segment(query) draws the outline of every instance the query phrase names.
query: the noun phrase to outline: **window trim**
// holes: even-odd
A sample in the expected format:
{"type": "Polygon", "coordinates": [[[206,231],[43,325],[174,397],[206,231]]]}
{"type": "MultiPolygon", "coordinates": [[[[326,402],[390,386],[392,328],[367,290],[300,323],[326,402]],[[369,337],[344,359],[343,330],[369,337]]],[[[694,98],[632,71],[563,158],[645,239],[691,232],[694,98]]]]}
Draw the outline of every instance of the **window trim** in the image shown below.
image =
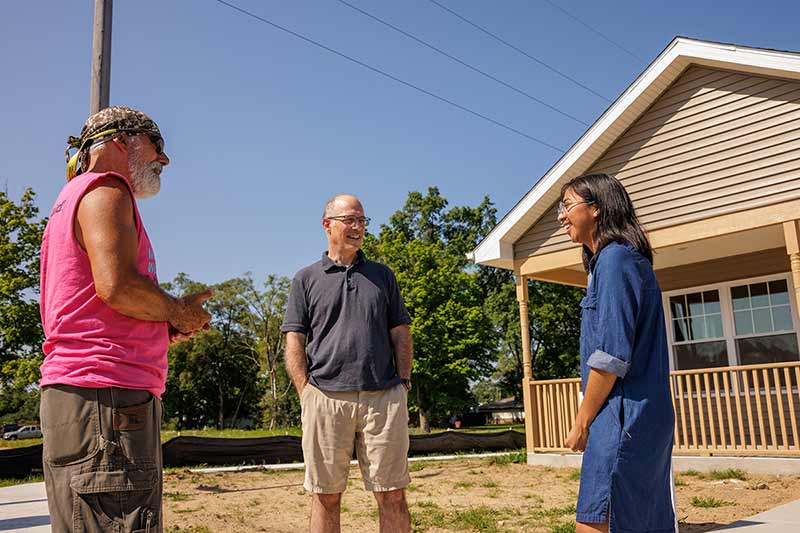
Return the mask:
{"type": "Polygon", "coordinates": [[[798,346],[800,346],[800,320],[798,316],[795,288],[791,272],[785,272],[777,274],[740,279],[712,284],[682,288],[662,293],[662,304],[667,332],[670,371],[674,371],[676,364],[673,346],[711,342],[726,341],[726,348],[728,356],[728,366],[735,366],[739,365],[735,342],[738,339],[794,333],[798,340],[798,346]],[[733,307],[730,291],[732,287],[772,281],[785,280],[787,285],[793,330],[784,330],[773,332],[745,335],[735,335],[735,329],[733,307]],[[723,331],[724,337],[704,339],[700,341],[685,341],[673,342],[672,317],[669,302],[670,297],[691,293],[702,292],[715,289],[719,292],[723,331]]]}

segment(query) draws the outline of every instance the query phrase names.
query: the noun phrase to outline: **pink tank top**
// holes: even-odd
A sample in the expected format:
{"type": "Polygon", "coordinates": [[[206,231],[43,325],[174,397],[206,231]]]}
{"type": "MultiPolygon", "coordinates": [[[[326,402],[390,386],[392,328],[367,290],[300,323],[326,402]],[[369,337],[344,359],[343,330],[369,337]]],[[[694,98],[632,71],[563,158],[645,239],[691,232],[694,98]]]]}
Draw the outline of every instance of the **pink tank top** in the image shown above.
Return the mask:
{"type": "MultiPolygon", "coordinates": [[[[115,387],[147,390],[160,398],[165,388],[169,340],[167,323],[139,320],[125,316],[113,310],[97,296],[88,255],[74,237],[74,223],[78,205],[88,188],[101,178],[112,176],[131,186],[124,177],[115,173],[86,173],[72,179],[59,194],[44,232],[41,251],[41,293],[40,308],[46,340],[43,345],[45,359],[41,367],[41,385],[64,384],[89,388],[115,387]]],[[[134,198],[133,202],[138,236],[137,266],[139,273],[157,282],[155,257],[134,198]]]]}

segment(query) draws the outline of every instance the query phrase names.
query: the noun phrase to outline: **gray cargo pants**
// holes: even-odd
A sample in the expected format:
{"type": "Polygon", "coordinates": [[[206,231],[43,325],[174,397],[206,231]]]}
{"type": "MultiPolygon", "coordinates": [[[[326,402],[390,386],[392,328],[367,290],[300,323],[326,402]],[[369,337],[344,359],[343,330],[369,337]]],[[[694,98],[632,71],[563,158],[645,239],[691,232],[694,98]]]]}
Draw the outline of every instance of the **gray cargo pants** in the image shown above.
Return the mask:
{"type": "Polygon", "coordinates": [[[148,391],[114,388],[93,389],[64,385],[51,385],[42,388],[40,410],[41,424],[44,437],[43,462],[46,489],[53,533],[84,533],[107,532],[132,533],[161,533],[163,529],[161,508],[163,475],[160,438],[161,402],[148,391]]]}

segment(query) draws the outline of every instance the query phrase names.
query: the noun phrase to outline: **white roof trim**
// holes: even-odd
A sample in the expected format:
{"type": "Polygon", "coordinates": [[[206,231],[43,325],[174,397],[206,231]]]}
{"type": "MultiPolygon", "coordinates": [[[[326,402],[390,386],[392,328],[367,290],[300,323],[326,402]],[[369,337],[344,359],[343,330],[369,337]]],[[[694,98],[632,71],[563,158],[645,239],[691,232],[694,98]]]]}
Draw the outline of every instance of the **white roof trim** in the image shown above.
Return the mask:
{"type": "Polygon", "coordinates": [[[513,208],[490,232],[482,242],[469,255],[476,263],[513,269],[513,244],[536,222],[556,198],[551,198],[545,206],[536,206],[550,192],[561,182],[587,171],[596,158],[586,161],[580,161],[601,138],[609,145],[638,117],[626,117],[627,126],[616,134],[608,132],[635,103],[644,103],[647,108],[660,94],[642,97],[646,90],[659,80],[670,83],[690,64],[710,65],[761,74],[797,78],[800,74],[800,54],[796,53],[747,47],[676,37],[649,66],[513,208]],[[537,207],[540,211],[532,220],[531,213],[537,207]],[[613,139],[603,138],[612,135],[613,139]]]}

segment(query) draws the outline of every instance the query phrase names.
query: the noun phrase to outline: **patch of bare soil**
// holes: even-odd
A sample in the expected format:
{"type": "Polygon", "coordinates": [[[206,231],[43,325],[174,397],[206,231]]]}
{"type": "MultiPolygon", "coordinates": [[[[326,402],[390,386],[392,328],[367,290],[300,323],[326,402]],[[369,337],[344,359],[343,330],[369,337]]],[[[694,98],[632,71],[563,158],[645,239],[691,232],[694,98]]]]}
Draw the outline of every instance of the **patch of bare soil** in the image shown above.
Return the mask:
{"type": "MultiPolygon", "coordinates": [[[[406,489],[414,531],[433,533],[465,532],[504,533],[518,532],[565,533],[572,531],[580,475],[577,470],[551,468],[508,463],[495,459],[471,459],[457,461],[412,463],[412,484],[406,489]]],[[[311,497],[302,489],[303,475],[302,471],[280,472],[249,472],[214,474],[197,474],[187,470],[165,473],[164,500],[166,531],[170,533],[252,532],[291,533],[307,531],[311,497]]],[[[744,479],[719,479],[691,474],[678,474],[676,491],[681,533],[700,533],[774,507],[800,497],[800,476],[779,476],[746,475],[744,479]]],[[[358,468],[353,468],[342,506],[342,531],[356,533],[377,531],[377,509],[372,495],[364,491],[358,468]]]]}

